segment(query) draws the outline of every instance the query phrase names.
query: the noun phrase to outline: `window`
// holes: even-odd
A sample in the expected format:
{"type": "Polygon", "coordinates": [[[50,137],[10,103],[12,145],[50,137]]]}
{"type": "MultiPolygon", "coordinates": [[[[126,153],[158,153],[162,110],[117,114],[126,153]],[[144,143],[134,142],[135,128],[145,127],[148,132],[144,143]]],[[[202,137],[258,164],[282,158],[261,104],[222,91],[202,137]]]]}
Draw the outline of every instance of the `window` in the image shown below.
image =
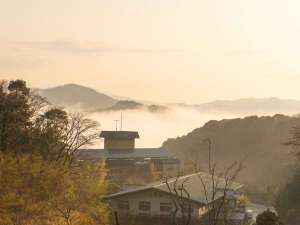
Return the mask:
{"type": "Polygon", "coordinates": [[[163,212],[171,212],[172,210],[172,204],[170,203],[160,203],[160,211],[163,212]]]}
{"type": "Polygon", "coordinates": [[[130,208],[129,201],[125,200],[122,200],[118,201],[118,209],[123,210],[129,210],[130,208]]]}
{"type": "Polygon", "coordinates": [[[151,205],[149,201],[140,201],[139,204],[139,210],[144,211],[150,211],[151,209],[151,205]]]}

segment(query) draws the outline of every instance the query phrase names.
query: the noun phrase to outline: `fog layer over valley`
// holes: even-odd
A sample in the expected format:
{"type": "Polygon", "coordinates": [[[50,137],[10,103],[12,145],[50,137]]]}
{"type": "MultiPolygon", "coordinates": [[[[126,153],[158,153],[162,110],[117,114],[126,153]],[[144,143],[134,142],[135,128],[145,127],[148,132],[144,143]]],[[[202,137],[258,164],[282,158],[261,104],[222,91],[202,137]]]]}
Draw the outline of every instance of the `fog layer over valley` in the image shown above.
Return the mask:
{"type": "MultiPolygon", "coordinates": [[[[300,101],[280,99],[275,98],[259,99],[252,98],[229,101],[216,101],[200,104],[159,104],[133,100],[118,99],[99,92],[90,88],[74,84],[67,84],[65,85],[44,90],[39,89],[38,92],[54,104],[65,107],[72,111],[80,111],[99,122],[102,130],[116,130],[116,125],[115,120],[118,120],[118,129],[120,129],[121,111],[123,115],[123,130],[134,130],[139,131],[141,137],[137,142],[137,147],[156,147],[161,146],[163,142],[169,138],[173,138],[187,134],[193,130],[202,126],[207,122],[211,120],[218,120],[234,118],[242,118],[246,116],[257,115],[273,115],[277,114],[294,115],[300,113],[300,101]]],[[[93,148],[99,148],[99,144],[96,144],[93,148]]]]}
{"type": "MultiPolygon", "coordinates": [[[[163,142],[169,138],[173,138],[184,135],[196,128],[200,127],[210,120],[214,119],[233,118],[237,116],[233,115],[204,114],[202,114],[194,109],[188,109],[180,107],[169,107],[166,111],[155,113],[142,109],[136,110],[126,110],[122,111],[123,119],[123,130],[129,130],[138,131],[140,135],[140,139],[137,139],[136,143],[137,147],[157,147],[161,146],[163,142]]],[[[121,111],[107,111],[109,112],[95,113],[88,114],[91,118],[101,123],[101,129],[106,130],[112,130],[116,129],[116,124],[115,120],[118,120],[118,129],[120,129],[121,111]]]]}
{"type": "MultiPolygon", "coordinates": [[[[144,109],[130,110],[126,110],[122,111],[123,122],[122,123],[123,130],[132,130],[140,132],[140,139],[137,139],[136,143],[137,147],[160,147],[164,141],[170,138],[176,138],[187,134],[197,128],[199,128],[209,121],[214,120],[240,118],[253,115],[250,113],[243,113],[245,114],[238,113],[234,114],[226,113],[202,113],[194,109],[189,109],[177,106],[168,107],[168,110],[162,112],[154,113],[144,109]]],[[[116,130],[116,120],[118,120],[118,130],[121,126],[121,111],[107,111],[105,112],[88,114],[88,116],[97,121],[101,124],[101,130],[116,130]]],[[[266,113],[261,115],[274,115],[272,114],[266,113]]],[[[95,148],[99,148],[98,144],[93,147],[95,148]]],[[[102,143],[100,147],[103,147],[102,143]]]]}

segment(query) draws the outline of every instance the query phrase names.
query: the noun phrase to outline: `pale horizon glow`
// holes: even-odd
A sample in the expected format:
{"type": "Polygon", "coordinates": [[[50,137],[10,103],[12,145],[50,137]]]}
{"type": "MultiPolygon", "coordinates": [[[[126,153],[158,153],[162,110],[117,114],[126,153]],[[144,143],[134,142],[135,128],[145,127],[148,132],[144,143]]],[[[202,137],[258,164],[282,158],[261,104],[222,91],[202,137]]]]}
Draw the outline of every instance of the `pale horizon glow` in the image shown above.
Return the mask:
{"type": "Polygon", "coordinates": [[[88,1],[80,0],[28,0],[24,1],[10,0],[0,0],[0,79],[12,79],[21,78],[27,81],[31,87],[44,88],[70,83],[75,83],[93,88],[101,92],[136,99],[160,102],[175,102],[198,103],[221,99],[233,99],[253,97],[259,98],[274,97],[293,99],[300,99],[299,85],[300,81],[300,65],[297,61],[300,57],[300,2],[296,0],[254,0],[250,1],[232,0],[223,1],[209,0],[124,0],[92,0],[88,1]]]}

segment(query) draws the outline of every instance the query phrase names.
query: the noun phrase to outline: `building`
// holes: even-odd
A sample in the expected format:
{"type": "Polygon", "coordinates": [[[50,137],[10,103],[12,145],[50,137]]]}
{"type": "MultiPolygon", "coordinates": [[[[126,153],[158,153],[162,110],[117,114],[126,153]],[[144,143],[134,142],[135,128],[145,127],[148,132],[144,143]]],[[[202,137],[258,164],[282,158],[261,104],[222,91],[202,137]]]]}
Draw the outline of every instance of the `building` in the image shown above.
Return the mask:
{"type": "Polygon", "coordinates": [[[191,216],[194,220],[198,220],[204,217],[212,207],[212,203],[216,206],[222,202],[223,202],[225,192],[226,204],[222,209],[229,209],[233,211],[236,207],[236,196],[243,186],[239,183],[233,182],[228,186],[223,178],[215,178],[215,183],[218,186],[213,186],[211,175],[202,172],[185,176],[184,176],[158,182],[153,183],[148,185],[118,192],[107,196],[106,199],[109,203],[113,211],[117,212],[119,216],[126,215],[155,217],[164,218],[174,216],[176,201],[182,196],[181,201],[182,199],[184,203],[176,215],[176,217],[182,217],[183,214],[189,212],[191,216]],[[187,191],[182,195],[182,190],[187,191]]]}
{"type": "Polygon", "coordinates": [[[128,131],[101,131],[100,137],[104,139],[104,149],[84,149],[79,152],[77,156],[79,160],[88,160],[90,161],[105,160],[108,170],[108,175],[110,180],[118,184],[135,183],[146,183],[150,181],[154,178],[157,180],[168,175],[170,177],[177,176],[179,169],[179,160],[172,156],[172,154],[167,150],[160,148],[135,148],[135,139],[140,137],[139,136],[138,132],[128,131]]]}

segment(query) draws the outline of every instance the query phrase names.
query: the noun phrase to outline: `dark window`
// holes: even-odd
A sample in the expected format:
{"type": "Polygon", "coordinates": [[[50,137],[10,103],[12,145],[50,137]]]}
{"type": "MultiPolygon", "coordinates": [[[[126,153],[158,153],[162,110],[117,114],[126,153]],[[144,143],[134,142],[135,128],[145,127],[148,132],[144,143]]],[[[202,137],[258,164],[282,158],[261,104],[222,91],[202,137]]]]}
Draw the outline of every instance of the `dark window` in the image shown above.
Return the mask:
{"type": "Polygon", "coordinates": [[[130,208],[129,201],[125,200],[122,200],[118,201],[118,209],[123,210],[129,210],[130,208]]]}
{"type": "Polygon", "coordinates": [[[148,201],[140,201],[139,204],[139,210],[146,211],[150,211],[151,209],[151,203],[148,201]]]}
{"type": "Polygon", "coordinates": [[[163,212],[171,212],[172,210],[172,204],[170,203],[160,203],[160,211],[163,212]]]}

